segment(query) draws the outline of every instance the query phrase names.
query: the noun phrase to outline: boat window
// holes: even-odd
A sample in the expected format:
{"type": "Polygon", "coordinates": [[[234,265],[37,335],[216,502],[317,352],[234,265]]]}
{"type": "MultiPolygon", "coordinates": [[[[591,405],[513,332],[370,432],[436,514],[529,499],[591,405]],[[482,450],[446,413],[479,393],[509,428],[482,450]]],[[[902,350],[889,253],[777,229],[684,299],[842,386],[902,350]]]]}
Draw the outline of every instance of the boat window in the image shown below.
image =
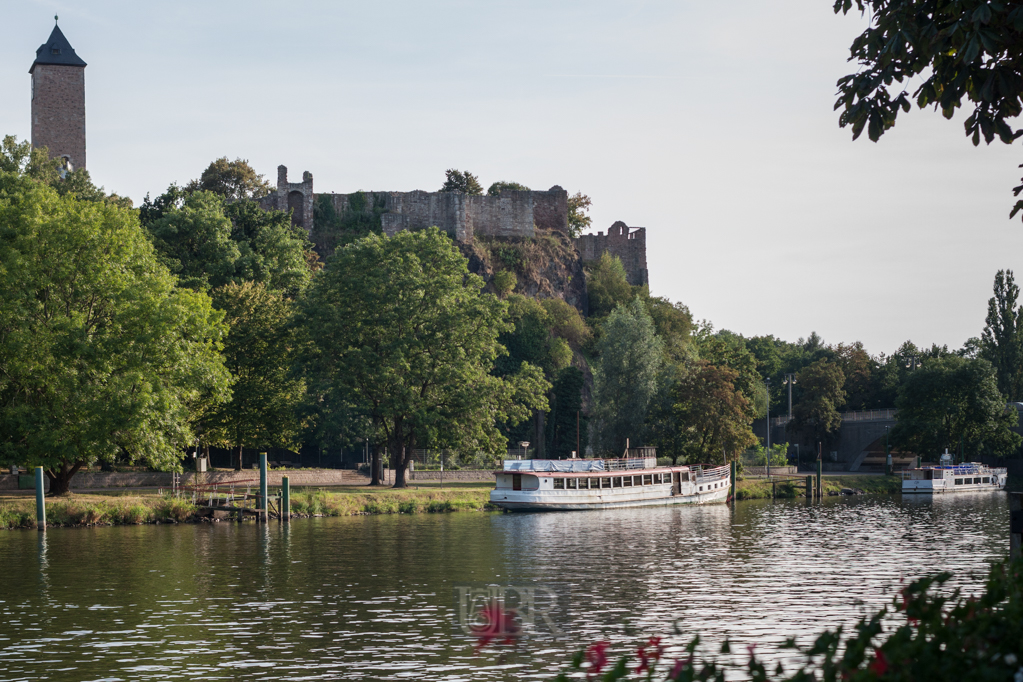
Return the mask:
{"type": "Polygon", "coordinates": [[[642,485],[651,485],[652,483],[652,475],[643,475],[642,478],[642,485]]]}
{"type": "Polygon", "coordinates": [[[700,486],[699,489],[700,492],[704,491],[703,490],[703,486],[700,486]]]}
{"type": "Polygon", "coordinates": [[[632,487],[633,485],[633,477],[631,476],[627,476],[623,477],[623,483],[624,487],[632,487]]]}
{"type": "Polygon", "coordinates": [[[512,477],[513,483],[512,488],[517,491],[521,491],[522,487],[522,474],[513,474],[512,477]]]}
{"type": "Polygon", "coordinates": [[[556,489],[565,489],[565,479],[561,478],[555,478],[553,488],[556,489]]]}
{"type": "Polygon", "coordinates": [[[689,472],[683,472],[681,473],[680,474],[680,480],[683,481],[689,481],[690,477],[689,472]]]}
{"type": "Polygon", "coordinates": [[[990,478],[988,477],[984,477],[983,479],[983,483],[990,483],[990,478]]]}
{"type": "Polygon", "coordinates": [[[623,487],[623,477],[616,477],[613,481],[613,486],[619,488],[623,487]]]}
{"type": "Polygon", "coordinates": [[[954,484],[957,485],[962,485],[963,483],[963,479],[955,479],[954,484]]]}
{"type": "Polygon", "coordinates": [[[600,487],[603,488],[610,488],[611,486],[611,478],[607,477],[600,479],[600,487]]]}

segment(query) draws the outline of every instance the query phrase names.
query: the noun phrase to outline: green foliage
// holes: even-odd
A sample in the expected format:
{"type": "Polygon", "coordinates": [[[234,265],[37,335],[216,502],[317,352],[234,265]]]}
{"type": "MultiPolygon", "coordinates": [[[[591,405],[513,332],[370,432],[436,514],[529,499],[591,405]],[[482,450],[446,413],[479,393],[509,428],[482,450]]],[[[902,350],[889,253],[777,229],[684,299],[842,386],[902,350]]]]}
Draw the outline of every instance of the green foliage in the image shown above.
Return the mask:
{"type": "Polygon", "coordinates": [[[624,451],[627,438],[634,447],[642,442],[648,405],[655,392],[663,358],[663,343],[656,335],[653,322],[640,301],[633,301],[615,309],[604,324],[603,335],[596,345],[600,356],[594,370],[594,404],[591,416],[595,423],[594,448],[601,453],[618,455],[624,451]]]}
{"type": "Polygon", "coordinates": [[[547,315],[547,321],[553,334],[567,342],[572,349],[577,351],[588,342],[593,334],[578,309],[561,299],[543,299],[541,303],[547,315]]]}
{"type": "Polygon", "coordinates": [[[573,238],[577,238],[592,225],[592,218],[587,214],[592,202],[589,196],[578,192],[573,195],[569,195],[567,203],[568,207],[568,224],[569,236],[573,238]]]}
{"type": "Polygon", "coordinates": [[[443,185],[439,191],[444,192],[457,192],[468,195],[483,195],[483,189],[478,180],[478,177],[467,171],[462,171],[455,169],[448,169],[445,173],[446,179],[443,185]]]}
{"type": "Polygon", "coordinates": [[[517,278],[514,271],[506,270],[500,270],[494,273],[492,281],[494,287],[500,297],[504,298],[513,291],[517,283],[517,278]]]}
{"type": "Polygon", "coordinates": [[[703,326],[694,337],[697,353],[700,359],[718,367],[726,367],[732,369],[736,375],[732,381],[734,388],[750,403],[755,418],[764,416],[766,405],[763,384],[756,370],[756,358],[748,351],[742,338],[726,330],[714,333],[711,327],[703,326]]]}
{"type": "Polygon", "coordinates": [[[946,449],[955,453],[962,443],[964,451],[973,454],[1005,455],[1019,447],[1023,438],[1009,430],[1018,423],[1015,409],[1007,409],[996,382],[995,373],[990,363],[982,359],[970,360],[953,356],[928,360],[911,374],[900,388],[897,402],[897,422],[891,433],[891,440],[894,447],[925,456],[937,456],[946,449]]]}
{"type": "Polygon", "coordinates": [[[339,214],[335,208],[331,196],[319,194],[314,205],[314,224],[312,237],[322,255],[327,258],[338,249],[371,234],[382,234],[382,215],[386,212],[384,196],[375,197],[371,201],[364,192],[359,191],[348,196],[347,207],[339,214]]]}
{"type": "Polygon", "coordinates": [[[515,326],[500,335],[499,340],[508,353],[496,360],[495,371],[501,376],[508,376],[517,372],[523,362],[541,369],[550,380],[571,362],[572,352],[567,341],[552,334],[550,317],[542,304],[537,300],[520,295],[510,295],[508,299],[508,320],[515,326]]]}
{"type": "Polygon", "coordinates": [[[488,196],[497,196],[501,194],[501,192],[506,190],[513,191],[530,191],[530,188],[526,186],[516,182],[499,181],[494,183],[488,188],[487,193],[488,196]]]}
{"type": "Polygon", "coordinates": [[[587,417],[581,414],[584,379],[582,371],[576,367],[570,366],[563,369],[553,383],[550,402],[550,411],[545,423],[547,444],[546,452],[549,458],[566,459],[570,457],[573,450],[580,454],[584,452],[587,442],[587,417]]]}
{"type": "Polygon", "coordinates": [[[308,256],[310,245],[301,229],[293,227],[287,214],[279,211],[265,211],[252,201],[225,202],[220,196],[208,191],[185,192],[172,186],[164,196],[145,205],[142,210],[152,221],[147,225],[154,244],[163,261],[179,278],[183,286],[199,290],[215,289],[231,283],[250,281],[262,283],[274,290],[294,296],[306,286],[311,276],[308,256]]]}
{"type": "Polygon", "coordinates": [[[994,282],[994,296],[989,300],[985,326],[980,341],[980,356],[989,361],[995,369],[999,389],[1008,401],[1018,401],[1023,399],[1023,306],[1018,306],[1019,287],[1015,284],[1012,270],[998,270],[994,282]]]}
{"type": "Polygon", "coordinates": [[[673,462],[706,463],[725,461],[757,441],[751,429],[754,413],[753,405],[736,387],[738,372],[726,366],[715,366],[704,360],[697,360],[684,367],[677,367],[669,376],[651,409],[651,441],[657,445],[660,453],[672,457],[673,462]]]}
{"type": "MultiPolygon", "coordinates": [[[[926,4],[913,0],[834,0],[834,12],[846,13],[855,6],[870,17],[870,26],[854,40],[849,52],[860,68],[837,81],[840,94],[834,108],[841,109],[840,126],[851,126],[855,140],[865,129],[873,142],[895,124],[898,112],[911,110],[910,94],[899,85],[916,80],[919,84],[912,96],[919,108],[932,106],[950,120],[966,99],[974,108],[964,122],[965,132],[977,146],[982,138],[989,144],[996,138],[1009,145],[1023,133],[1009,123],[1023,111],[1023,72],[1018,51],[1023,35],[1023,9],[1015,3],[960,0],[926,4]]],[[[1022,200],[1012,210],[1013,217],[1023,206],[1022,200]]],[[[1014,189],[1016,196],[1023,190],[1023,185],[1014,189]]]]}
{"type": "Polygon", "coordinates": [[[92,183],[89,173],[84,169],[65,171],[59,159],[50,159],[47,148],[33,148],[27,140],[19,144],[15,136],[5,136],[0,146],[0,171],[24,176],[49,185],[61,196],[69,195],[81,200],[111,203],[124,208],[132,208],[131,199],[113,194],[109,195],[92,183]]]}
{"type": "Polygon", "coordinates": [[[347,412],[368,415],[384,433],[397,473],[394,486],[403,488],[408,461],[415,446],[491,451],[503,449],[506,442],[494,423],[522,421],[534,409],[545,409],[549,385],[538,368],[523,362],[516,373],[501,378],[490,371],[503,351],[497,335],[511,330],[505,302],[481,292],[483,281],[467,271],[467,261],[448,237],[433,228],[416,232],[401,232],[390,238],[371,235],[339,250],[317,277],[302,300],[298,322],[306,338],[304,363],[312,396],[327,413],[347,412]]]}
{"type": "Polygon", "coordinates": [[[184,189],[190,193],[202,191],[212,192],[228,200],[256,199],[268,195],[273,189],[269,183],[249,165],[247,160],[237,158],[233,161],[228,161],[227,157],[222,157],[212,162],[202,173],[199,179],[193,180],[184,189]]]}
{"type": "Polygon", "coordinates": [[[234,379],[231,399],[216,406],[208,416],[204,425],[208,440],[226,447],[235,446],[264,449],[279,447],[296,448],[301,425],[297,417],[299,404],[304,398],[304,383],[291,375],[295,352],[294,332],[290,324],[292,302],[259,283],[246,282],[242,284],[229,284],[213,291],[213,300],[217,308],[224,311],[230,328],[224,343],[223,358],[234,379]]]}
{"type": "Polygon", "coordinates": [[[589,301],[589,316],[599,319],[608,316],[616,307],[629,303],[636,296],[633,288],[628,282],[626,273],[620,258],[604,252],[599,259],[586,265],[586,285],[589,301]]]}
{"type": "Polygon", "coordinates": [[[233,225],[224,213],[222,199],[212,192],[202,191],[187,195],[181,208],[173,207],[148,227],[155,247],[165,265],[178,277],[183,286],[198,290],[207,290],[220,287],[234,281],[237,263],[241,254],[237,243],[232,239],[233,225]]]}
{"type": "Polygon", "coordinates": [[[666,356],[669,361],[679,363],[692,359],[694,352],[692,341],[693,323],[692,316],[688,308],[680,303],[673,303],[666,298],[650,296],[648,287],[644,286],[639,289],[638,298],[642,301],[653,321],[658,335],[664,343],[666,356]]]}
{"type": "Polygon", "coordinates": [[[228,376],[218,352],[225,328],[207,296],[175,287],[173,276],[159,263],[133,212],[109,203],[80,201],[22,175],[0,171],[0,458],[26,466],[45,466],[55,493],[66,492],[72,474],[90,461],[122,459],[164,469],[177,468],[180,449],[194,437],[188,423],[190,408],[202,395],[226,397],[228,376]]]}
{"type": "Polygon", "coordinates": [[[838,364],[821,359],[806,367],[796,374],[796,380],[802,391],[802,398],[793,410],[792,429],[806,435],[813,441],[827,441],[841,426],[842,420],[838,408],[843,405],[845,398],[844,384],[845,376],[838,364]]]}
{"type": "MultiPolygon", "coordinates": [[[[767,449],[762,443],[757,443],[744,454],[744,462],[750,466],[767,466],[767,449]]],[[[770,455],[770,462],[771,466],[786,466],[788,463],[787,451],[789,446],[785,443],[771,444],[770,455]]]]}

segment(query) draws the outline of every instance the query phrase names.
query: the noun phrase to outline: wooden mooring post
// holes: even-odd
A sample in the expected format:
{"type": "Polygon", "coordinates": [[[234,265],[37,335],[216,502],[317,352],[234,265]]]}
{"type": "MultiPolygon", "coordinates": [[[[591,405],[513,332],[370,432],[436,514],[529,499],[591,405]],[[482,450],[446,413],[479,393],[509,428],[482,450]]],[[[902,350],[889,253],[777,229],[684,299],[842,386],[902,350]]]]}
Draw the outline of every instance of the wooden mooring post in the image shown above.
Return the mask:
{"type": "Polygon", "coordinates": [[[1021,543],[1023,543],[1023,493],[1017,492],[1010,492],[1009,497],[1010,519],[1010,560],[1017,560],[1021,558],[1021,543]]]}
{"type": "Polygon", "coordinates": [[[260,453],[259,457],[260,475],[260,479],[259,483],[260,487],[260,496],[259,503],[261,510],[260,516],[263,522],[267,522],[269,518],[269,504],[267,480],[267,453],[260,453]]]}
{"type": "Polygon", "coordinates": [[[805,479],[805,494],[807,499],[814,499],[814,490],[813,475],[807,475],[805,479]]]}
{"type": "Polygon", "coordinates": [[[40,531],[45,531],[46,527],[45,498],[44,471],[42,467],[35,467],[35,474],[36,507],[37,519],[37,526],[40,531]]]}
{"type": "Polygon", "coordinates": [[[816,495],[818,499],[823,499],[822,469],[823,470],[822,462],[819,458],[817,461],[816,484],[816,495]]]}
{"type": "Polygon", "coordinates": [[[282,478],[282,492],[280,512],[280,519],[285,522],[290,522],[290,484],[288,475],[284,475],[282,478]]]}

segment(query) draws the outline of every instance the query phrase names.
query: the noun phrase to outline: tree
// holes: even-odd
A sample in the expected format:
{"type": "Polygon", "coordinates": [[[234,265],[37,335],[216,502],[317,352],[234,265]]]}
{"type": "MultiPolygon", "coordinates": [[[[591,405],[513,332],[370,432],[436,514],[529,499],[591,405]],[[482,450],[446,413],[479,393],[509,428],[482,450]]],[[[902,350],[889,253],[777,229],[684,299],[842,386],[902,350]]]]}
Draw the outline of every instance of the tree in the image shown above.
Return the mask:
{"type": "Polygon", "coordinates": [[[109,203],[77,200],[15,171],[0,171],[0,341],[0,458],[26,466],[44,466],[54,495],[67,493],[73,474],[92,462],[119,459],[163,469],[179,469],[182,450],[194,437],[188,421],[192,405],[204,395],[226,398],[229,376],[218,353],[225,326],[206,295],[175,287],[173,277],[159,262],[133,212],[109,203]]]}
{"type": "Polygon", "coordinates": [[[222,200],[212,192],[200,191],[187,195],[181,208],[174,207],[148,227],[157,251],[168,268],[180,278],[182,285],[193,289],[206,290],[220,287],[235,281],[236,264],[241,255],[238,245],[231,237],[233,229],[231,221],[224,215],[222,200]]]}
{"type": "Polygon", "coordinates": [[[742,452],[757,440],[751,429],[754,416],[754,405],[734,386],[739,373],[728,367],[715,366],[704,360],[696,360],[676,373],[667,392],[667,400],[661,402],[651,416],[651,438],[658,446],[660,453],[672,457],[672,462],[710,463],[727,454],[742,452]]]}
{"type": "Polygon", "coordinates": [[[506,190],[513,191],[530,191],[530,188],[526,186],[516,182],[499,181],[494,183],[488,188],[487,193],[488,196],[497,196],[501,194],[501,192],[506,190]]]}
{"type": "Polygon", "coordinates": [[[595,445],[601,453],[618,455],[625,450],[627,438],[634,445],[641,445],[648,405],[657,388],[657,381],[663,358],[663,344],[656,335],[653,323],[641,302],[635,301],[615,308],[604,324],[603,335],[597,343],[599,360],[594,368],[594,404],[591,416],[596,423],[595,445]]]}
{"type": "Polygon", "coordinates": [[[228,161],[227,157],[222,157],[212,162],[202,173],[199,179],[193,180],[184,188],[188,193],[203,191],[212,192],[229,200],[255,199],[268,195],[273,189],[269,183],[264,180],[264,176],[256,173],[246,160],[237,158],[233,161],[228,161]]]}
{"type": "Polygon", "coordinates": [[[632,287],[628,282],[626,273],[620,258],[604,251],[599,259],[586,265],[586,286],[589,302],[589,316],[600,318],[609,315],[616,307],[627,303],[634,298],[635,293],[632,287]]]}
{"type": "Polygon", "coordinates": [[[535,409],[547,409],[545,394],[551,388],[539,369],[525,362],[513,376],[499,377],[491,372],[495,361],[503,352],[497,335],[512,328],[507,319],[507,304],[481,291],[484,281],[467,270],[467,262],[449,238],[434,228],[422,231],[403,231],[391,238],[371,235],[342,248],[316,277],[301,301],[298,322],[306,339],[303,362],[312,395],[329,412],[359,410],[382,429],[396,473],[394,487],[406,487],[405,473],[414,448],[427,446],[490,452],[504,448],[506,441],[495,424],[521,422],[535,409]]]}
{"type": "Polygon", "coordinates": [[[658,335],[663,341],[667,358],[676,363],[683,362],[691,358],[694,353],[692,340],[693,324],[692,316],[688,308],[680,303],[673,303],[666,298],[650,296],[648,287],[644,286],[639,291],[638,297],[643,303],[654,324],[658,335]]]}
{"type": "Polygon", "coordinates": [[[796,374],[796,380],[801,389],[801,400],[794,406],[792,425],[793,429],[804,434],[814,441],[825,441],[840,428],[842,419],[838,409],[844,402],[846,393],[843,389],[845,378],[841,368],[837,364],[821,359],[806,367],[796,374]]]}
{"type": "Polygon", "coordinates": [[[1022,438],[1010,430],[1018,421],[1016,409],[1008,409],[998,387],[994,369],[988,361],[981,359],[970,360],[953,355],[931,360],[910,374],[899,390],[895,428],[891,432],[891,442],[895,447],[922,455],[936,457],[946,449],[955,452],[961,445],[969,455],[982,454],[1005,455],[1019,447],[1022,438]]]}
{"type": "MultiPolygon", "coordinates": [[[[870,15],[870,26],[852,43],[850,61],[857,61],[859,70],[838,80],[840,96],[834,108],[842,108],[840,126],[852,126],[854,140],[866,129],[871,140],[877,141],[884,132],[894,126],[899,111],[910,111],[909,92],[892,84],[921,79],[913,95],[919,108],[932,105],[949,120],[967,99],[974,107],[964,124],[966,133],[977,146],[982,136],[987,144],[997,138],[1009,145],[1023,132],[1007,122],[1023,113],[1023,51],[1023,8],[1016,3],[951,0],[939,3],[916,0],[835,0],[833,11],[847,13],[854,6],[870,15]]],[[[1023,201],[1017,201],[1011,216],[1023,209],[1023,201]]],[[[1017,196],[1023,189],[1023,184],[1013,190],[1017,196]]]]}
{"type": "Polygon", "coordinates": [[[213,291],[213,300],[216,307],[225,312],[230,329],[224,342],[223,358],[234,380],[231,399],[217,405],[206,421],[207,428],[222,446],[239,448],[236,468],[242,468],[242,448],[295,447],[301,425],[298,416],[299,403],[304,399],[304,382],[291,374],[295,351],[293,329],[290,325],[291,303],[281,295],[258,283],[247,282],[240,284],[230,284],[213,291]]]}
{"type": "Polygon", "coordinates": [[[560,299],[544,299],[540,302],[547,314],[551,332],[556,336],[565,340],[573,350],[578,351],[592,337],[592,332],[577,308],[560,299]]]}
{"type": "Polygon", "coordinates": [[[460,171],[456,169],[448,169],[445,173],[447,179],[440,190],[442,192],[457,192],[468,195],[483,195],[483,189],[478,180],[478,177],[467,171],[460,171]]]}
{"type": "Polygon", "coordinates": [[[995,369],[998,387],[1007,400],[1016,401],[1023,398],[1023,306],[1017,306],[1019,287],[1015,284],[1012,270],[998,270],[994,282],[994,296],[989,299],[985,326],[980,342],[981,346],[980,355],[991,363],[995,369]]]}
{"type": "Polygon", "coordinates": [[[546,422],[547,456],[559,459],[569,459],[572,451],[582,453],[586,443],[586,418],[581,415],[584,378],[582,371],[578,367],[570,366],[563,369],[554,381],[550,394],[549,416],[546,422]]]}
{"type": "Polygon", "coordinates": [[[592,202],[589,196],[578,192],[573,195],[569,196],[567,201],[568,209],[568,224],[569,236],[573,238],[577,238],[587,229],[592,225],[592,218],[586,214],[592,202]]]}
{"type": "Polygon", "coordinates": [[[92,183],[89,173],[85,170],[65,171],[59,158],[50,158],[46,147],[34,148],[27,140],[19,144],[15,136],[5,136],[0,146],[0,171],[20,174],[49,185],[61,196],[69,195],[82,200],[111,203],[124,208],[132,208],[132,201],[128,197],[119,197],[115,194],[107,195],[102,188],[98,188],[92,183]]]}

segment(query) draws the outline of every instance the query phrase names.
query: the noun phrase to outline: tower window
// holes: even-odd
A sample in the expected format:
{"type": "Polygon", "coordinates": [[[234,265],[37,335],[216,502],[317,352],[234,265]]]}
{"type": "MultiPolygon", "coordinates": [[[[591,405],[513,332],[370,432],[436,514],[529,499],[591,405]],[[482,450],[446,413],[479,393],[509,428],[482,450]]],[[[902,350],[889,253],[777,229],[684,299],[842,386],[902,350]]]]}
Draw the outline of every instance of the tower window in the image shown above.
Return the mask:
{"type": "Polygon", "coordinates": [[[52,48],[51,49],[51,53],[55,55],[59,55],[61,52],[60,48],[54,47],[52,48]]]}

